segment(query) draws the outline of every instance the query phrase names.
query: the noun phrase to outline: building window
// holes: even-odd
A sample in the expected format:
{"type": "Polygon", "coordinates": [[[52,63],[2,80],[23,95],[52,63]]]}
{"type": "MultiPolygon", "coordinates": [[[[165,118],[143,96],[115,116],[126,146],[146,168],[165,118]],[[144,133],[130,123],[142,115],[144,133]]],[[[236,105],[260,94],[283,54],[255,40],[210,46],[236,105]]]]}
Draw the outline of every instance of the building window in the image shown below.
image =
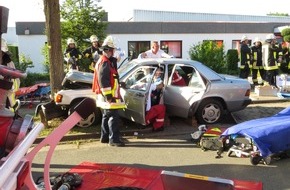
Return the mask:
{"type": "Polygon", "coordinates": [[[170,55],[171,55],[177,58],[182,58],[182,41],[160,41],[160,49],[161,49],[170,55]]]}
{"type": "Polygon", "coordinates": [[[151,49],[150,46],[150,41],[128,41],[128,56],[132,58],[130,59],[134,59],[137,58],[139,54],[148,50],[151,49]]]}

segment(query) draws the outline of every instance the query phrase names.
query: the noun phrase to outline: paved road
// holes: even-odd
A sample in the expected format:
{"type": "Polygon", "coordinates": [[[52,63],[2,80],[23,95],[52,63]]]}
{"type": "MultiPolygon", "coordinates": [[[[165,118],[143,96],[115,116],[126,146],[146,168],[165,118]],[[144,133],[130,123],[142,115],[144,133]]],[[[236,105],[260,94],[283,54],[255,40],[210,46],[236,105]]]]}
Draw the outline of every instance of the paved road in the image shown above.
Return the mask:
{"type": "MultiPolygon", "coordinates": [[[[263,165],[251,166],[249,158],[245,158],[227,157],[224,153],[222,158],[216,159],[216,151],[208,151],[204,152],[190,141],[190,134],[194,129],[187,120],[175,120],[171,122],[170,127],[166,128],[165,132],[156,133],[152,133],[147,129],[139,132],[138,137],[132,138],[132,136],[127,138],[127,146],[120,148],[110,147],[100,143],[96,140],[90,143],[81,144],[59,145],[54,153],[51,165],[51,172],[56,173],[67,171],[74,166],[84,161],[103,163],[107,163],[122,164],[127,166],[162,169],[170,171],[176,171],[186,173],[233,179],[256,181],[262,181],[264,186],[264,190],[290,190],[289,173],[290,169],[290,159],[274,161],[268,166],[263,165]]],[[[249,105],[245,110],[233,114],[235,118],[240,118],[239,121],[271,116],[277,113],[286,107],[290,106],[290,102],[277,102],[279,103],[249,105]]],[[[46,153],[46,149],[43,149],[34,160],[33,169],[33,174],[35,177],[41,175],[42,168],[46,153]]],[[[232,124],[219,124],[228,126],[232,124]]]]}

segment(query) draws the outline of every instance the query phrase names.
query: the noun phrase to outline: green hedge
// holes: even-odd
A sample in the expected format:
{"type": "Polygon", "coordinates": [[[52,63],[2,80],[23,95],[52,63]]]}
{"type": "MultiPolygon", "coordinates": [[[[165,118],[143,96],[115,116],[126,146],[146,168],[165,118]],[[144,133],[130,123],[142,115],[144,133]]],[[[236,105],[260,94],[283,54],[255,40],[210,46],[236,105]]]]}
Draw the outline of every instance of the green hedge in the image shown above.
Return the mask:
{"type": "Polygon", "coordinates": [[[48,73],[28,73],[26,78],[24,79],[20,79],[21,83],[20,82],[20,87],[24,87],[31,86],[35,84],[45,82],[49,83],[50,82],[50,78],[48,73]]]}
{"type": "Polygon", "coordinates": [[[19,55],[18,46],[8,46],[9,50],[10,53],[11,51],[12,56],[11,57],[13,62],[16,63],[17,62],[18,64],[19,60],[19,56],[17,55],[19,55]]]}
{"type": "Polygon", "coordinates": [[[226,58],[227,70],[227,74],[235,75],[238,74],[239,70],[238,71],[238,66],[239,58],[237,49],[230,49],[227,51],[226,58]]]}

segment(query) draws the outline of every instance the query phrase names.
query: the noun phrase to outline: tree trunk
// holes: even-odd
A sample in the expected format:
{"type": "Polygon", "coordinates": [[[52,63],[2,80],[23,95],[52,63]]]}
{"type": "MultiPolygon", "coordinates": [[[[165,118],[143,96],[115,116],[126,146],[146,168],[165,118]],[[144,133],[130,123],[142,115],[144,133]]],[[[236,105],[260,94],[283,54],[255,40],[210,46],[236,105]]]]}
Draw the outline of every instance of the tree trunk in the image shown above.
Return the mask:
{"type": "Polygon", "coordinates": [[[60,11],[59,0],[43,0],[45,17],[46,19],[46,30],[49,59],[50,71],[50,82],[52,97],[54,97],[54,95],[57,91],[61,89],[61,84],[64,77],[63,57],[61,45],[61,37],[60,16],[60,11]]]}

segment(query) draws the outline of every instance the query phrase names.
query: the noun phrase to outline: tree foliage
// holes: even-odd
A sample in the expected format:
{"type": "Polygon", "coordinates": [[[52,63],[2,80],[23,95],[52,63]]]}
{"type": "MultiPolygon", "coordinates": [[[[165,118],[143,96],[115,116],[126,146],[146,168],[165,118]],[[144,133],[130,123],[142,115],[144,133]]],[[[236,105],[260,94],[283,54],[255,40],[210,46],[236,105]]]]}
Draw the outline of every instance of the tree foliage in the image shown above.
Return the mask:
{"type": "Polygon", "coordinates": [[[226,69],[225,64],[225,57],[224,46],[219,44],[214,41],[208,40],[204,40],[206,41],[200,42],[196,45],[191,46],[189,50],[189,54],[191,59],[194,60],[199,61],[209,67],[215,71],[220,73],[224,73],[226,69]]]}
{"type": "Polygon", "coordinates": [[[97,35],[100,41],[106,37],[105,31],[108,24],[102,21],[102,20],[105,15],[105,11],[100,7],[98,7],[96,2],[92,0],[65,0],[61,6],[60,12],[62,21],[61,26],[63,45],[66,46],[66,38],[72,38],[76,41],[79,48],[82,49],[88,46],[88,40],[91,35],[97,35]]]}
{"type": "Polygon", "coordinates": [[[281,35],[283,36],[284,41],[289,42],[290,42],[290,26],[289,28],[285,28],[281,31],[281,35]]]}
{"type": "Polygon", "coordinates": [[[266,15],[268,16],[289,16],[289,14],[287,13],[281,13],[275,12],[277,13],[271,13],[271,12],[266,15]]]}

